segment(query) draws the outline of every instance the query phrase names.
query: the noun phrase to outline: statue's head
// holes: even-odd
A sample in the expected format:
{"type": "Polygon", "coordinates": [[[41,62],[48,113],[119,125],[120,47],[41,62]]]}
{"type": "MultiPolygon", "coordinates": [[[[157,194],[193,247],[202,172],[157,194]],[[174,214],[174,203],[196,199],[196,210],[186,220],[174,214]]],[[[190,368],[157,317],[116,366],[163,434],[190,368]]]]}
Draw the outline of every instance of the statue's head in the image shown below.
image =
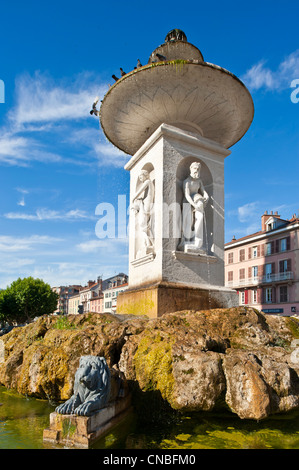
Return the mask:
{"type": "Polygon", "coordinates": [[[141,170],[141,171],[139,175],[139,179],[142,183],[143,182],[148,179],[149,179],[149,172],[146,170],[141,170]]]}
{"type": "Polygon", "coordinates": [[[200,174],[201,164],[200,162],[193,162],[190,166],[190,173],[191,177],[195,178],[199,178],[200,174]]]}
{"type": "Polygon", "coordinates": [[[105,359],[106,358],[94,356],[82,356],[80,359],[79,367],[76,372],[75,378],[75,382],[79,385],[85,387],[91,391],[95,391],[102,388],[103,385],[109,387],[110,379],[110,372],[105,359]]]}

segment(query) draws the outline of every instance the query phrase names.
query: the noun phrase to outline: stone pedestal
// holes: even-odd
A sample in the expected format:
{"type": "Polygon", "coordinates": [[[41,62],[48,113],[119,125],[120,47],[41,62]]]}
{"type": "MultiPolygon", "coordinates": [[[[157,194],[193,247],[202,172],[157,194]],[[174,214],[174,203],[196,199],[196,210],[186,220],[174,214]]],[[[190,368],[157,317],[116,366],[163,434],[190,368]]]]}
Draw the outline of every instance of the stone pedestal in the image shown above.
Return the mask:
{"type": "Polygon", "coordinates": [[[54,412],[50,414],[50,424],[49,428],[45,429],[43,433],[43,441],[56,445],[61,445],[69,447],[82,448],[88,448],[96,441],[124,418],[131,410],[131,396],[127,395],[126,397],[115,400],[102,409],[90,416],[64,415],[54,412]]]}
{"type": "Polygon", "coordinates": [[[119,313],[141,315],[146,315],[151,318],[155,318],[167,313],[171,313],[184,310],[207,310],[215,308],[228,308],[238,306],[238,297],[235,291],[223,287],[199,288],[173,283],[162,282],[137,288],[133,288],[119,294],[117,306],[119,313]]]}
{"type": "Polygon", "coordinates": [[[194,133],[163,123],[134,155],[125,167],[130,173],[130,195],[133,209],[130,214],[129,255],[129,289],[118,297],[117,312],[122,313],[146,314],[150,316],[158,316],[164,313],[177,310],[222,307],[230,307],[238,305],[237,292],[224,288],[224,160],[231,152],[219,144],[194,133]],[[197,248],[191,244],[181,248],[182,222],[183,181],[189,176],[190,164],[198,161],[201,165],[200,177],[209,199],[204,211],[203,242],[201,247],[197,248]],[[146,245],[145,238],[144,219],[140,220],[139,212],[134,211],[134,195],[138,195],[140,184],[140,176],[143,171],[147,173],[154,196],[154,203],[150,214],[147,213],[148,239],[146,245]]]}

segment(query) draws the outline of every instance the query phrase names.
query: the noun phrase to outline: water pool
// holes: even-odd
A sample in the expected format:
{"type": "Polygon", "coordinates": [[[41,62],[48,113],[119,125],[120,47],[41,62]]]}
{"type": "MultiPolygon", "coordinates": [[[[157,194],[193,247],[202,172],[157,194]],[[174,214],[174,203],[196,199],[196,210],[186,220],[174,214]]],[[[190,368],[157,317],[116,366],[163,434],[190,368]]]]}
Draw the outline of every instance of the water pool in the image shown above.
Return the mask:
{"type": "MultiPolygon", "coordinates": [[[[94,449],[261,449],[299,449],[299,410],[288,415],[278,415],[260,422],[243,420],[228,412],[214,413],[198,413],[178,417],[174,420],[168,422],[164,420],[162,424],[157,425],[141,423],[136,414],[132,414],[94,445],[94,449]]],[[[0,387],[0,449],[38,449],[49,448],[49,445],[43,443],[43,430],[49,426],[49,414],[54,411],[54,406],[46,401],[22,396],[13,391],[0,387]]]]}

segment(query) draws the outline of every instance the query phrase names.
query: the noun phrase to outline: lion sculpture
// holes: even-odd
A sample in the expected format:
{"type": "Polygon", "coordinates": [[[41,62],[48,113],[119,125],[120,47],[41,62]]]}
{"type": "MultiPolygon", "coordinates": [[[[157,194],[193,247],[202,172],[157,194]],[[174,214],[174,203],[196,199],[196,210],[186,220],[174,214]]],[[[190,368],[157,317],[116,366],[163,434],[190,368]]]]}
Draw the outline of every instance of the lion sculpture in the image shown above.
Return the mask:
{"type": "Polygon", "coordinates": [[[60,414],[74,414],[84,416],[88,416],[99,410],[105,406],[109,398],[111,383],[111,378],[110,371],[107,365],[105,358],[101,357],[88,355],[80,357],[80,363],[75,375],[74,390],[72,397],[64,403],[58,406],[55,411],[60,414]]]}

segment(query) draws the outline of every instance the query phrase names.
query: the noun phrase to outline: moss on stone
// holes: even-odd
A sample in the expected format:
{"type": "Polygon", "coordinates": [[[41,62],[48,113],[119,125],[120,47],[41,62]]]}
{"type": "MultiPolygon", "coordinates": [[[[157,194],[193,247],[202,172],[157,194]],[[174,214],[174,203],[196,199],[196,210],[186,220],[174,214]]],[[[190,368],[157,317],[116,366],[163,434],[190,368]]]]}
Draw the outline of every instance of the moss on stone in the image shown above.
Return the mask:
{"type": "Polygon", "coordinates": [[[171,354],[172,343],[169,339],[165,339],[158,333],[154,339],[150,334],[143,337],[139,344],[136,352],[134,356],[134,362],[136,377],[142,390],[146,391],[159,390],[163,399],[168,400],[171,404],[174,384],[174,379],[172,373],[172,352],[171,354]]]}

